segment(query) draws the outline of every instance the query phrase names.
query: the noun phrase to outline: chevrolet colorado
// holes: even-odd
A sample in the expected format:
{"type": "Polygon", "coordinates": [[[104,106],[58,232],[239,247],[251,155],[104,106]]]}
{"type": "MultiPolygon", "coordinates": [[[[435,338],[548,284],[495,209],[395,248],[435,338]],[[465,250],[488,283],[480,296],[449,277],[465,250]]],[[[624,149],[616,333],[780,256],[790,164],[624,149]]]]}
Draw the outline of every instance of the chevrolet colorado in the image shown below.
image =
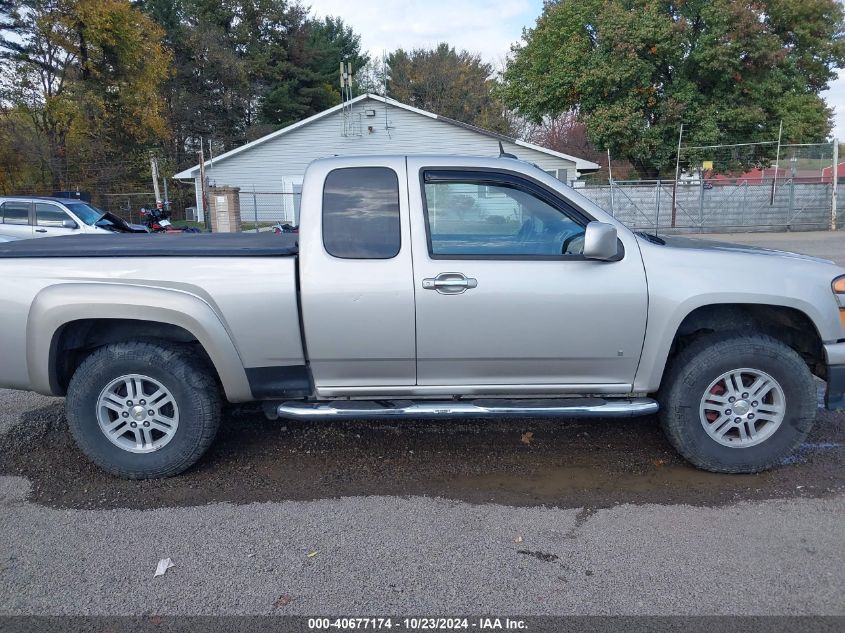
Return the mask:
{"type": "Polygon", "coordinates": [[[754,472],[776,465],[800,444],[812,426],[818,405],[815,376],[827,382],[827,407],[845,407],[845,270],[827,261],[775,251],[634,233],[587,199],[536,167],[514,159],[442,156],[332,157],[313,162],[304,176],[299,234],[77,237],[12,242],[0,245],[0,386],[65,397],[68,425],[82,451],[106,471],[134,479],[178,474],[197,461],[212,442],[221,419],[221,393],[233,404],[260,400],[271,418],[336,418],[490,416],[611,417],[658,413],[672,445],[695,466],[718,472],[754,472]]]}

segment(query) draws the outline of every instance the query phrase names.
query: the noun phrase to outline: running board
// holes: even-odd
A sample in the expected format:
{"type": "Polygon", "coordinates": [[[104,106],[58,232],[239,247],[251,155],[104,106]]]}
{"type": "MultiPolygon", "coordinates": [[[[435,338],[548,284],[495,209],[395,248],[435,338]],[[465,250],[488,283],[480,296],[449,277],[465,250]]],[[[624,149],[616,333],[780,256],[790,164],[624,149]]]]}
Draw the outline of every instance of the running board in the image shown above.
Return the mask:
{"type": "Polygon", "coordinates": [[[652,414],[658,411],[658,402],[648,398],[611,399],[595,398],[560,398],[556,399],[480,399],[469,401],[403,401],[399,400],[355,401],[348,400],[316,403],[292,401],[283,403],[267,411],[272,417],[293,418],[340,418],[351,419],[397,417],[418,418],[441,417],[511,417],[515,416],[581,418],[628,417],[652,414]]]}

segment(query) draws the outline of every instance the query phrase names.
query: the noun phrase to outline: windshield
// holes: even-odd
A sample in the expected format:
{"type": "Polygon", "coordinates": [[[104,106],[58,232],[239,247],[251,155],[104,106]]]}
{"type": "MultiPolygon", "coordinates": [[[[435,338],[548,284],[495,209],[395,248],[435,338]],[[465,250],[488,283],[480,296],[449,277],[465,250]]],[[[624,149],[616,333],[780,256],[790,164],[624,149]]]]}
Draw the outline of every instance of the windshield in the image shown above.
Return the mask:
{"type": "Polygon", "coordinates": [[[104,212],[86,203],[75,202],[73,203],[65,203],[65,206],[81,220],[84,224],[91,226],[93,225],[104,216],[104,212]]]}

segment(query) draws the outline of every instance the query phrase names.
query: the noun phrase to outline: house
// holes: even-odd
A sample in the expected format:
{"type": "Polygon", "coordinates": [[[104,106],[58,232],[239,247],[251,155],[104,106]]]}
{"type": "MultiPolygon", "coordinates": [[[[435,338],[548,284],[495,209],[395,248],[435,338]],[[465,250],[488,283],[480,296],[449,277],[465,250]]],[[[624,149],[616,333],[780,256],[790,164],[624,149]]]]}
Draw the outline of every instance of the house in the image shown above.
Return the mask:
{"type": "MultiPolygon", "coordinates": [[[[600,165],[587,160],[547,149],[450,119],[375,94],[364,94],[218,156],[205,162],[206,180],[212,186],[240,187],[240,206],[243,220],[297,222],[302,180],[307,165],[315,159],[333,155],[397,154],[455,154],[489,156],[498,154],[500,141],[505,151],[535,164],[564,182],[571,183],[581,175],[597,171],[600,165]]],[[[175,174],[174,179],[194,182],[198,220],[203,220],[204,212],[201,192],[200,165],[175,174]]]]}

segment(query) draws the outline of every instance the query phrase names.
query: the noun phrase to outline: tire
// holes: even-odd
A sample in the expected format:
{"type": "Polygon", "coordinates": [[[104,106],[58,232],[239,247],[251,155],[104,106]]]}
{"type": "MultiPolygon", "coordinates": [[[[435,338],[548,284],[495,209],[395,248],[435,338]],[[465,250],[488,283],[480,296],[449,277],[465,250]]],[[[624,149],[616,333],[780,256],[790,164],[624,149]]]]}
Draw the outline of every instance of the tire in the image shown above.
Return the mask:
{"type": "Polygon", "coordinates": [[[98,349],[85,359],[76,370],[69,384],[66,401],[66,415],[71,432],[79,447],[90,460],[109,473],[129,479],[163,478],[179,474],[194,464],[211,445],[220,424],[221,397],[211,370],[188,346],[139,341],[128,341],[108,345],[98,349]],[[119,426],[110,431],[110,440],[105,429],[119,426]],[[123,428],[134,423],[134,428],[123,428]]]}
{"type": "Polygon", "coordinates": [[[667,368],[658,398],[661,404],[660,423],[671,444],[689,462],[701,469],[723,473],[755,473],[779,465],[801,445],[814,423],[817,409],[817,395],[814,380],[806,364],[796,352],[781,342],[767,335],[716,334],[702,336],[680,351],[667,368]],[[766,379],[774,381],[771,391],[764,393],[762,399],[754,400],[754,392],[767,389],[766,379]],[[749,413],[755,418],[752,428],[747,418],[749,413]],[[748,401],[741,398],[744,393],[750,393],[748,401]]]}

